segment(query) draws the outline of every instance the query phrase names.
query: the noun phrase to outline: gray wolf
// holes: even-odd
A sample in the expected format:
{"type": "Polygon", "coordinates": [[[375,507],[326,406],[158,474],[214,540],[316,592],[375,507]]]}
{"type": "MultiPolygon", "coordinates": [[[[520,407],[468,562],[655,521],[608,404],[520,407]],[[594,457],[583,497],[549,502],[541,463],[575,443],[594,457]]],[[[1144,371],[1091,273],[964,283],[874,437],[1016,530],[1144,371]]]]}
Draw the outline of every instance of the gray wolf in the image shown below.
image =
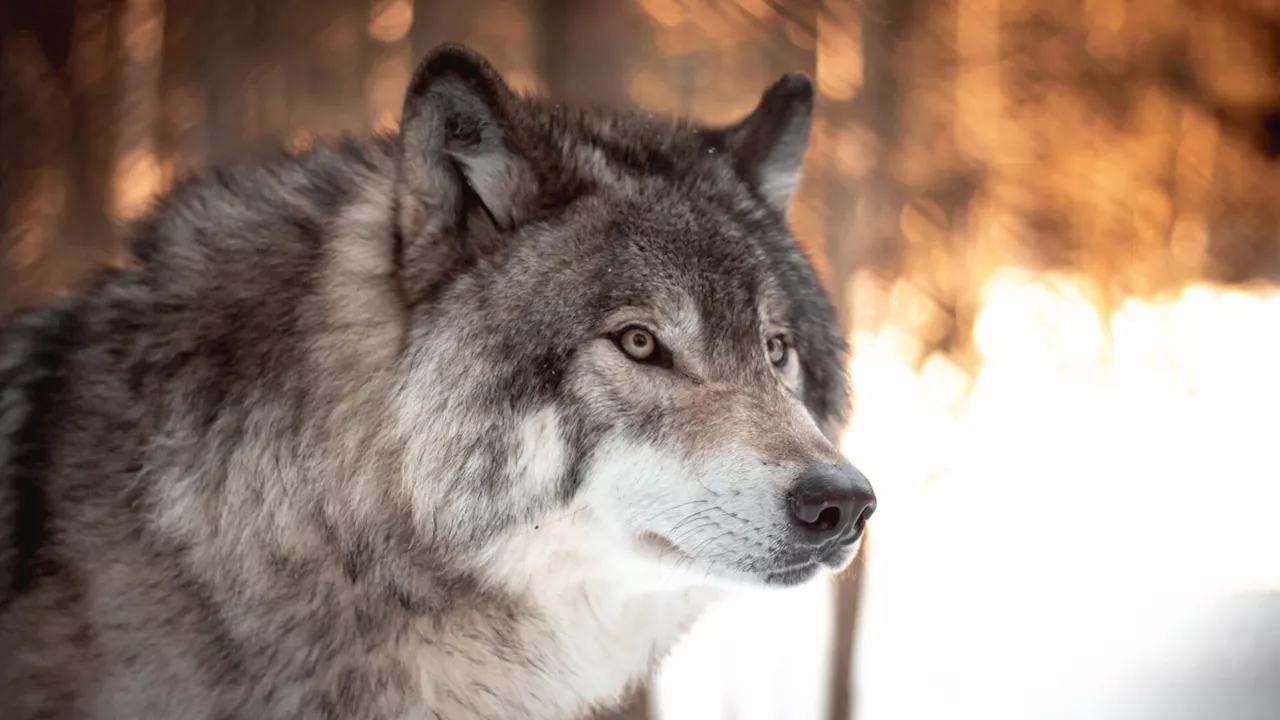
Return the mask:
{"type": "Polygon", "coordinates": [[[787,212],[809,136],[814,91],[804,75],[784,75],[741,122],[720,128],[618,110],[569,107],[512,92],[489,63],[466,47],[447,44],[427,55],[411,80],[397,132],[199,174],[179,182],[131,227],[135,264],[105,271],[91,286],[20,316],[4,330],[0,369],[0,717],[24,718],[575,718],[614,702],[648,672],[709,602],[743,584],[790,585],[848,565],[875,503],[871,487],[831,443],[848,410],[846,352],[827,297],[787,228],[787,212]]]}

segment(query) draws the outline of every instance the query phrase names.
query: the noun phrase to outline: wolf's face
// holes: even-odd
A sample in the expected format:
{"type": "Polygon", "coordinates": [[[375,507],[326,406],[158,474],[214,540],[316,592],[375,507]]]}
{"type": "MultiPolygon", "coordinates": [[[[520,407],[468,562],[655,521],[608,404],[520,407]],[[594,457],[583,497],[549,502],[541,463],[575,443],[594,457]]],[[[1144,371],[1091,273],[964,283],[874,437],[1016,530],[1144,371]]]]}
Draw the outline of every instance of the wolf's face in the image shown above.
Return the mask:
{"type": "Polygon", "coordinates": [[[648,552],[670,569],[787,583],[805,579],[823,567],[840,568],[849,560],[876,501],[866,480],[844,460],[818,426],[819,414],[805,404],[806,392],[830,393],[816,367],[831,362],[832,336],[812,337],[815,328],[805,320],[822,313],[770,251],[790,242],[780,215],[767,213],[748,220],[704,200],[696,189],[659,186],[632,188],[625,197],[603,201],[611,222],[585,271],[588,277],[606,277],[585,306],[591,321],[567,365],[562,413],[573,413],[594,439],[582,475],[580,499],[596,515],[625,530],[639,552],[648,552]]]}
{"type": "Polygon", "coordinates": [[[570,111],[513,95],[483,60],[462,49],[448,47],[424,61],[406,100],[399,205],[403,285],[417,309],[404,431],[415,448],[405,466],[420,521],[438,542],[484,544],[495,567],[523,554],[556,553],[569,544],[605,563],[622,563],[697,582],[723,578],[789,585],[849,563],[876,502],[871,486],[831,443],[846,414],[845,349],[826,298],[786,228],[786,214],[808,138],[813,93],[806,78],[788,75],[768,90],[753,114],[730,128],[695,128],[637,117],[570,111]]]}

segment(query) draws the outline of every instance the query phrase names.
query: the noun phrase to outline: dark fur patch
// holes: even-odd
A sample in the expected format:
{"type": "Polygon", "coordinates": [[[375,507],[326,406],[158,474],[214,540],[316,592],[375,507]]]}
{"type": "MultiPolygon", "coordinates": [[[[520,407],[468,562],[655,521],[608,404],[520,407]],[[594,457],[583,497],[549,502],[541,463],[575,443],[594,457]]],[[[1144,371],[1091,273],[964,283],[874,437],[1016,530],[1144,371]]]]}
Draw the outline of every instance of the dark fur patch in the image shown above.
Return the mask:
{"type": "Polygon", "coordinates": [[[12,440],[17,449],[10,461],[11,480],[14,485],[17,500],[13,526],[13,546],[16,556],[9,582],[14,596],[30,591],[42,576],[58,571],[58,561],[45,550],[50,538],[52,509],[46,486],[46,476],[54,460],[57,441],[61,426],[57,418],[67,387],[69,358],[79,345],[83,331],[81,319],[73,309],[58,310],[32,337],[34,349],[27,362],[30,376],[25,387],[20,390],[28,399],[31,412],[12,440]]]}

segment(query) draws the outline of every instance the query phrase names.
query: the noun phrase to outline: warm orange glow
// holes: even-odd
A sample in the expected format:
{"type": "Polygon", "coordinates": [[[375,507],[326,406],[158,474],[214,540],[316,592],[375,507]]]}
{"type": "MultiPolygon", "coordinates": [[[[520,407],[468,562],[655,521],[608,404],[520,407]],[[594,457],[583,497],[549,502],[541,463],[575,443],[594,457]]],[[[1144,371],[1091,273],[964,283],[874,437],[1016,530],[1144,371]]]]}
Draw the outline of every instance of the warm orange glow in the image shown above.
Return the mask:
{"type": "Polygon", "coordinates": [[[137,216],[164,186],[166,169],[157,154],[157,132],[162,113],[158,89],[161,73],[161,51],[164,23],[164,4],[155,0],[130,0],[124,6],[118,21],[124,47],[124,61],[120,67],[119,84],[120,96],[117,106],[120,113],[115,131],[115,156],[111,180],[110,212],[117,219],[127,220],[137,216]]]}
{"type": "Polygon", "coordinates": [[[955,102],[956,144],[960,150],[974,157],[991,158],[999,152],[1003,122],[1001,68],[998,61],[1000,30],[1000,0],[968,0],[957,5],[957,30],[955,47],[959,61],[955,87],[955,102]]]}
{"type": "Polygon", "coordinates": [[[157,13],[149,16],[132,28],[124,39],[123,45],[126,56],[131,62],[145,62],[154,58],[160,50],[162,39],[161,19],[157,13]]]}
{"type": "Polygon", "coordinates": [[[819,92],[825,97],[835,101],[847,101],[853,98],[863,83],[864,61],[860,40],[861,18],[859,14],[843,4],[838,4],[818,15],[818,37],[816,45],[816,82],[819,92]]]}
{"type": "Polygon", "coordinates": [[[287,144],[288,149],[292,152],[299,153],[305,152],[311,148],[314,142],[314,138],[312,137],[311,133],[304,129],[297,132],[290,138],[287,144]]]}
{"type": "Polygon", "coordinates": [[[383,58],[369,75],[365,85],[366,101],[373,128],[377,131],[391,131],[398,127],[403,99],[403,93],[411,72],[412,60],[408,47],[399,47],[388,56],[383,58]]]}
{"type": "Polygon", "coordinates": [[[127,219],[137,216],[146,206],[161,188],[163,177],[162,169],[154,153],[142,150],[134,150],[125,154],[117,163],[113,183],[115,192],[114,211],[117,217],[127,219]]]}
{"type": "Polygon", "coordinates": [[[510,69],[505,76],[510,87],[518,93],[536,95],[543,95],[547,94],[547,88],[538,73],[531,69],[522,67],[510,69]]]}
{"type": "Polygon", "coordinates": [[[669,110],[676,104],[677,99],[669,84],[655,73],[647,71],[641,71],[632,78],[629,85],[630,95],[637,104],[646,109],[656,111],[669,110]]]}
{"type": "Polygon", "coordinates": [[[1280,587],[1280,526],[1273,518],[1280,501],[1280,455],[1274,450],[1280,404],[1280,334],[1280,288],[1237,289],[1197,283],[1167,297],[1122,300],[1110,311],[1102,310],[1101,289],[1085,276],[996,272],[982,287],[973,336],[977,364],[971,371],[920,341],[938,310],[905,279],[889,284],[863,276],[860,297],[875,297],[853,340],[856,411],[845,442],[846,453],[874,480],[881,499],[869,550],[860,662],[862,718],[937,717],[996,719],[1032,718],[1054,698],[1084,699],[1080,677],[1123,677],[1129,657],[1151,642],[1156,629],[1186,608],[1238,590],[1280,587]]]}
{"type": "Polygon", "coordinates": [[[773,11],[766,0],[738,0],[737,4],[741,10],[746,12],[758,19],[764,19],[769,17],[773,11]]]}
{"type": "Polygon", "coordinates": [[[639,0],[640,5],[655,21],[667,27],[674,27],[685,21],[687,14],[687,8],[681,3],[676,0],[639,0]]]}
{"type": "Polygon", "coordinates": [[[375,0],[371,10],[368,32],[371,38],[382,43],[393,43],[405,38],[412,26],[414,18],[413,4],[411,0],[375,0]]]}

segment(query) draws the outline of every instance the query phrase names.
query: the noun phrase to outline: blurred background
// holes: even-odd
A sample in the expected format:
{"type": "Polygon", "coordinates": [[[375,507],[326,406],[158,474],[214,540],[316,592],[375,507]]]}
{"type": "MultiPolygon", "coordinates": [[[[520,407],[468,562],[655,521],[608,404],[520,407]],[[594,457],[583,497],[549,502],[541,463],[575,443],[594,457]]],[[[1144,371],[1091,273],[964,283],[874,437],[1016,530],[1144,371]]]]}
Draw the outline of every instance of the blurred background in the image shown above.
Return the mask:
{"type": "Polygon", "coordinates": [[[1275,720],[1280,711],[1280,0],[3,0],[0,9],[0,319],[76,285],[97,267],[131,262],[120,228],[157,193],[192,168],[395,125],[404,87],[417,59],[439,41],[462,40],[488,55],[518,89],[728,123],[749,111],[763,88],[784,71],[808,71],[819,89],[813,143],[793,217],[795,231],[819,267],[852,344],[855,407],[844,450],[875,481],[881,504],[861,561],[834,582],[745,596],[708,615],[619,718],[820,720],[973,719],[1275,720]]]}

